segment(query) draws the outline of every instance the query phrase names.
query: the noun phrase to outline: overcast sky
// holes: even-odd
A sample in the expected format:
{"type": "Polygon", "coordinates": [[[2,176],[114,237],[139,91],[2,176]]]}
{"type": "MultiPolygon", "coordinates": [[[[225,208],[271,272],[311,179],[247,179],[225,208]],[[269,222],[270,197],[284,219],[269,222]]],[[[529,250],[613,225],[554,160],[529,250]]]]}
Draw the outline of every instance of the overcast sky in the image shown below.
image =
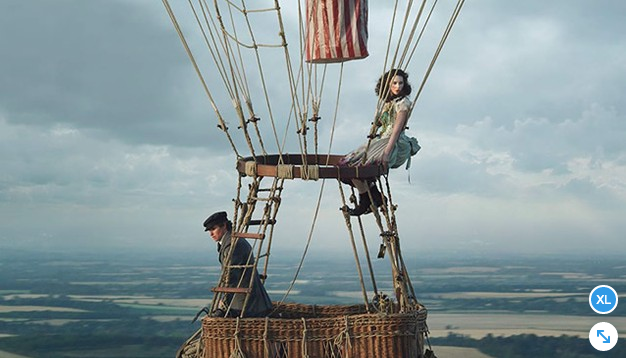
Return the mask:
{"type": "MultiPolygon", "coordinates": [[[[433,251],[495,253],[626,253],[626,55],[626,4],[622,1],[480,1],[468,1],[409,121],[410,132],[423,145],[408,172],[397,168],[390,175],[405,256],[433,251]]],[[[22,247],[102,249],[149,248],[209,249],[209,240],[201,224],[210,213],[223,209],[232,213],[236,187],[235,155],[217,126],[215,115],[160,1],[1,0],[0,6],[0,247],[22,247]]],[[[373,88],[379,72],[388,24],[370,14],[370,58],[346,64],[333,150],[340,154],[360,144],[367,133],[375,99],[373,88]]],[[[284,194],[274,244],[297,251],[304,247],[314,214],[321,182],[288,181],[284,194]]],[[[347,249],[349,245],[339,206],[337,182],[327,180],[313,239],[314,248],[347,249]]],[[[373,226],[368,227],[368,241],[375,249],[380,241],[373,226]]],[[[413,80],[418,80],[424,68],[408,68],[413,80]]],[[[231,103],[218,96],[218,105],[228,107],[231,103]]],[[[329,107],[324,118],[331,119],[334,108],[329,107]]],[[[322,125],[328,139],[330,121],[322,125]]]]}

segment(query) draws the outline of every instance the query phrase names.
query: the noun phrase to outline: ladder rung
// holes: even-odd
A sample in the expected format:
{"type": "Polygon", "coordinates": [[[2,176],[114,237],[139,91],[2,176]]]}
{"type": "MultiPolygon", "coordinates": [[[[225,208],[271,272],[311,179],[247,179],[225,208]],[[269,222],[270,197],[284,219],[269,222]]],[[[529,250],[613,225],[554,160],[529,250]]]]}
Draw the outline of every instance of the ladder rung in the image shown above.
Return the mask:
{"type": "Polygon", "coordinates": [[[259,255],[258,258],[259,259],[266,257],[267,257],[270,255],[266,253],[263,254],[259,255]]]}
{"type": "Polygon", "coordinates": [[[252,197],[250,198],[256,201],[270,201],[274,199],[274,197],[263,198],[261,197],[252,197]]]}
{"type": "MultiPolygon", "coordinates": [[[[259,192],[267,192],[272,191],[272,188],[260,188],[256,191],[259,192]]],[[[278,191],[282,190],[282,187],[276,187],[276,189],[274,190],[278,191]]]]}
{"type": "Polygon", "coordinates": [[[265,234],[255,233],[233,232],[235,233],[232,233],[232,237],[236,237],[250,239],[262,240],[265,238],[265,234]]]}
{"type": "Polygon", "coordinates": [[[252,264],[247,264],[249,265],[226,265],[227,268],[252,268],[256,265],[252,264]]]}
{"type": "Polygon", "coordinates": [[[273,225],[277,222],[276,221],[275,219],[264,219],[258,220],[254,219],[256,220],[250,220],[248,223],[248,225],[262,225],[266,223],[269,225],[273,225]]]}
{"type": "Polygon", "coordinates": [[[232,293],[236,293],[247,294],[251,292],[251,288],[228,287],[214,287],[211,289],[213,292],[232,293]]]}

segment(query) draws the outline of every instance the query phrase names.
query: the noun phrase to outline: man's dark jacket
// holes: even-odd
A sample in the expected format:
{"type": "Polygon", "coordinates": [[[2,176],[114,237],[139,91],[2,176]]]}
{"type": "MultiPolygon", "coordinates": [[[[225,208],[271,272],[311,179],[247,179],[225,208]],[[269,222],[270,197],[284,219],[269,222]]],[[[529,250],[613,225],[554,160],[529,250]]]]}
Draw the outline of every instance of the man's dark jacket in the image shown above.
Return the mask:
{"type": "MultiPolygon", "coordinates": [[[[250,277],[253,280],[252,289],[244,314],[245,317],[255,317],[267,315],[272,307],[271,300],[264,287],[260,279],[256,269],[248,268],[230,268],[227,284],[228,287],[249,287],[250,277]]],[[[230,265],[246,265],[254,263],[254,257],[251,246],[244,238],[238,238],[236,244],[232,246],[231,231],[227,231],[224,235],[221,241],[221,245],[218,245],[219,259],[222,267],[222,271],[226,270],[226,264],[229,253],[232,247],[232,250],[230,265]]],[[[231,304],[230,310],[242,311],[245,299],[245,294],[226,294],[224,302],[227,307],[231,304]]]]}

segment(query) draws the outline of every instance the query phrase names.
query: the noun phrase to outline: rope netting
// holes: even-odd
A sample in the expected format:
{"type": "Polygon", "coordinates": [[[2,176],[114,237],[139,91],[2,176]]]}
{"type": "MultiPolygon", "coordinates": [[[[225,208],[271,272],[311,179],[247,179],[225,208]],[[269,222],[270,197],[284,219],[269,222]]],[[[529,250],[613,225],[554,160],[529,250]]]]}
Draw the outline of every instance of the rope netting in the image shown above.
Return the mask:
{"type": "MultiPolygon", "coordinates": [[[[248,233],[261,190],[269,192],[255,231],[268,239],[255,241],[252,247],[258,261],[264,259],[262,278],[266,277],[274,228],[285,179],[301,178],[320,182],[318,198],[313,211],[305,247],[297,269],[281,303],[287,298],[297,279],[312,241],[327,178],[336,179],[344,217],[355,259],[366,310],[384,310],[385,300],[377,285],[361,216],[357,218],[358,235],[354,233],[351,217],[347,212],[348,201],[354,202],[355,192],[345,193],[341,180],[363,177],[376,178],[375,183],[386,198],[380,208],[371,207],[381,238],[380,256],[389,255],[394,284],[394,293],[401,311],[409,311],[419,306],[400,251],[396,217],[397,205],[394,203],[386,167],[340,169],[336,166],[332,152],[344,78],[358,74],[346,72],[352,67],[342,62],[338,64],[306,62],[308,27],[311,20],[313,5],[318,1],[238,0],[189,0],[185,3],[162,0],[215,114],[215,120],[236,157],[239,175],[234,214],[234,231],[248,233]],[[263,177],[273,177],[273,182],[265,190],[260,186],[263,177]],[[243,199],[243,178],[249,180],[247,197],[243,199]],[[372,288],[377,308],[372,305],[368,295],[368,286],[372,288]],[[324,113],[331,113],[332,120],[325,124],[320,122],[324,113]],[[327,151],[320,153],[321,139],[328,141],[327,151]],[[362,258],[367,265],[368,279],[360,267],[362,258]],[[364,253],[364,258],[358,253],[358,236],[364,253]]],[[[409,112],[413,111],[463,5],[465,0],[457,0],[454,8],[436,18],[443,30],[431,25],[439,5],[437,0],[397,0],[389,3],[374,5],[384,19],[377,18],[370,12],[370,22],[389,24],[385,50],[378,58],[382,66],[377,72],[381,75],[391,68],[400,68],[415,73],[420,69],[414,65],[421,58],[423,72],[414,91],[409,112]],[[434,50],[418,49],[426,38],[436,38],[434,50]],[[437,33],[429,35],[431,28],[437,33]]],[[[390,88],[384,87],[375,106],[373,119],[381,112],[390,88]]],[[[368,137],[370,142],[377,136],[378,124],[374,119],[368,137]]],[[[373,203],[372,194],[368,188],[368,195],[373,203]]],[[[215,294],[213,302],[217,301],[219,294],[215,294]]]]}
{"type": "MultiPolygon", "coordinates": [[[[186,4],[162,0],[206,93],[215,114],[217,123],[238,158],[245,156],[244,151],[254,157],[258,154],[277,153],[281,156],[290,145],[289,140],[297,139],[298,150],[289,149],[290,153],[299,152],[306,164],[306,154],[318,154],[320,134],[319,122],[323,108],[338,107],[344,73],[344,64],[317,64],[305,61],[307,31],[305,27],[311,15],[305,0],[282,2],[277,0],[233,1],[187,0],[186,4]],[[334,98],[324,97],[331,68],[336,89],[334,98]],[[228,124],[233,121],[238,125],[236,134],[228,124]],[[323,98],[329,98],[332,103],[323,106],[323,98]],[[309,124],[313,127],[313,136],[309,135],[309,124]],[[255,107],[254,103],[262,103],[262,109],[255,107]],[[290,33],[296,38],[287,38],[290,33]],[[313,149],[308,148],[313,141],[313,149]]],[[[395,0],[391,13],[384,11],[385,19],[375,18],[370,13],[371,23],[389,23],[387,45],[379,75],[391,68],[411,69],[417,47],[421,43],[438,1],[395,0]]],[[[412,102],[415,105],[463,5],[464,0],[458,0],[453,10],[427,65],[412,102]]],[[[329,131],[334,131],[337,112],[336,108],[329,131]]],[[[383,103],[379,100],[374,113],[381,111],[383,103]]],[[[323,136],[329,140],[329,155],[333,137],[323,136]]]]}

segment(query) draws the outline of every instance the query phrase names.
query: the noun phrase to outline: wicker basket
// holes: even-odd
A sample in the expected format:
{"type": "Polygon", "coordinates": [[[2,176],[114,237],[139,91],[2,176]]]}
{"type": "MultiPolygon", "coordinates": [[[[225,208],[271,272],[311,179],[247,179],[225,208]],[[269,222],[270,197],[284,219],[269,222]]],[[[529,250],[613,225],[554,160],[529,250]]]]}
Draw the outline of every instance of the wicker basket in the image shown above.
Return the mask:
{"type": "Polygon", "coordinates": [[[321,306],[297,304],[286,304],[279,307],[269,318],[203,318],[203,358],[339,358],[416,358],[421,357],[423,350],[423,334],[426,330],[426,309],[422,307],[412,312],[387,314],[367,313],[364,305],[342,306],[321,306]]]}

